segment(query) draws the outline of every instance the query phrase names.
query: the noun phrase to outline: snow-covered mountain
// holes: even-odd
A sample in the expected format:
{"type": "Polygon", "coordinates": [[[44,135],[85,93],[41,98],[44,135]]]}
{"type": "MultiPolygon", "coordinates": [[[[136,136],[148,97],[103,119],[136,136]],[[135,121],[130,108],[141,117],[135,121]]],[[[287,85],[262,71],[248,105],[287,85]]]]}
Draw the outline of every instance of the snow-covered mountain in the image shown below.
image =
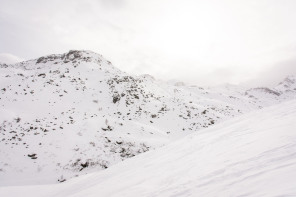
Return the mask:
{"type": "Polygon", "coordinates": [[[0,185],[38,184],[62,182],[75,176],[107,168],[121,161],[152,149],[160,147],[189,134],[214,125],[227,119],[241,114],[296,98],[295,77],[290,76],[277,86],[273,88],[255,88],[247,90],[237,86],[230,86],[210,88],[191,86],[187,86],[182,83],[168,83],[157,80],[148,75],[138,76],[130,75],[119,70],[100,55],[89,51],[70,51],[64,54],[46,56],[12,65],[0,65],[0,185]]]}

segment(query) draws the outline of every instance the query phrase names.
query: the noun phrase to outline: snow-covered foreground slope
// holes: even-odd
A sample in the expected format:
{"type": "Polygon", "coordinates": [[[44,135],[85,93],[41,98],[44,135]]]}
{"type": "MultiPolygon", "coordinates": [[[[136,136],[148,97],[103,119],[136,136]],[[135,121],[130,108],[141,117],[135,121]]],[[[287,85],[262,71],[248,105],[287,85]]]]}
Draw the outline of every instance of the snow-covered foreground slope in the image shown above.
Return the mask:
{"type": "Polygon", "coordinates": [[[83,196],[117,197],[128,196],[208,196],[296,196],[296,101],[293,100],[232,119],[188,136],[165,147],[138,156],[113,166],[107,170],[76,178],[61,184],[49,185],[10,187],[0,187],[0,196],[56,196],[83,196]]]}
{"type": "Polygon", "coordinates": [[[0,64],[0,185],[46,184],[60,182],[91,172],[105,169],[121,161],[152,149],[158,148],[187,135],[212,126],[218,123],[241,114],[292,99],[296,98],[296,78],[292,76],[283,81],[280,85],[272,89],[264,88],[258,88],[247,90],[240,87],[230,86],[215,88],[208,88],[192,86],[187,86],[181,83],[168,83],[156,80],[150,75],[134,76],[123,72],[118,69],[100,55],[90,51],[70,51],[63,54],[50,55],[12,65],[0,64]]]}

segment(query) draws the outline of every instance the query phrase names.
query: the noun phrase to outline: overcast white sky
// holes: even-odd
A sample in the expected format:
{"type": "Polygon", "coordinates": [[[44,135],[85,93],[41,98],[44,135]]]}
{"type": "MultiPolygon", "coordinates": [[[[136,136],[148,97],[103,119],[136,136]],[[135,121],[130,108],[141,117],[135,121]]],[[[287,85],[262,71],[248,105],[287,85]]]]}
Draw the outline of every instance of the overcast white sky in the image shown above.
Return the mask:
{"type": "Polygon", "coordinates": [[[296,0],[290,0],[144,0],[23,0],[0,0],[0,61],[10,63],[20,60],[26,60],[49,54],[66,52],[71,49],[80,49],[91,50],[101,54],[111,61],[117,67],[124,71],[135,74],[147,73],[164,80],[177,79],[191,84],[204,85],[214,85],[227,82],[236,84],[248,82],[263,85],[278,81],[287,74],[296,74],[296,0]]]}

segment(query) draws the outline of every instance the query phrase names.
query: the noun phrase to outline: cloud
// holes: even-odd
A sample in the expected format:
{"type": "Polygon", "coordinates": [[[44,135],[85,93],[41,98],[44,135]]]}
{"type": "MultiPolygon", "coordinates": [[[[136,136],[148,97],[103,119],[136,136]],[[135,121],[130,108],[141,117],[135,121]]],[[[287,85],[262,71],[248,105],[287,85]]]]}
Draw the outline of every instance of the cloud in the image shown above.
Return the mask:
{"type": "Polygon", "coordinates": [[[214,0],[204,1],[152,0],[146,1],[124,0],[66,0],[62,1],[56,0],[47,1],[29,0],[25,1],[17,0],[2,0],[0,8],[0,53],[11,53],[26,59],[37,58],[44,55],[56,53],[63,53],[71,49],[80,49],[91,50],[101,54],[108,59],[117,67],[132,74],[142,74],[146,73],[165,80],[174,79],[196,84],[238,83],[249,80],[259,74],[263,74],[275,63],[295,56],[296,38],[296,26],[292,25],[296,18],[296,1],[287,0],[285,4],[275,1],[254,1],[214,0]]]}
{"type": "Polygon", "coordinates": [[[127,2],[124,0],[99,0],[99,1],[102,5],[107,7],[108,8],[122,8],[127,2]]]}
{"type": "Polygon", "coordinates": [[[255,77],[250,80],[243,83],[244,85],[253,86],[265,86],[272,87],[276,85],[289,75],[293,75],[296,76],[296,58],[292,58],[287,60],[281,61],[276,63],[272,66],[270,68],[258,73],[256,77],[255,77]]]}
{"type": "Polygon", "coordinates": [[[7,53],[0,53],[0,62],[3,63],[8,64],[12,64],[23,61],[25,60],[21,58],[11,54],[7,53]]]}

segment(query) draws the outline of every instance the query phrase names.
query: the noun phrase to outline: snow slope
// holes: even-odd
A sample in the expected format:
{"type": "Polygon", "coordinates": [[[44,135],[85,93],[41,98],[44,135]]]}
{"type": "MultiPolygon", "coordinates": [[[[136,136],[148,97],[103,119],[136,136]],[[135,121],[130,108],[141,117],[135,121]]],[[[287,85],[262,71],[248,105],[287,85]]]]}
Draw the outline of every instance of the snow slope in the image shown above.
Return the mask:
{"type": "Polygon", "coordinates": [[[295,78],[290,77],[272,90],[261,88],[246,90],[240,87],[230,86],[214,88],[187,86],[183,83],[172,84],[156,80],[149,75],[137,76],[130,75],[119,70],[100,55],[90,51],[70,51],[63,54],[50,55],[12,65],[0,65],[0,185],[44,184],[61,182],[83,174],[108,168],[121,161],[152,149],[158,148],[192,133],[241,114],[292,99],[296,98],[295,78]]]}
{"type": "Polygon", "coordinates": [[[202,196],[275,196],[296,196],[296,121],[296,101],[294,100],[260,110],[229,120],[188,136],[171,144],[157,150],[148,152],[115,165],[106,170],[77,178],[61,184],[36,186],[0,187],[0,196],[23,196],[27,193],[29,197],[39,196],[71,196],[75,197],[84,196],[116,197],[129,196],[202,196]]]}

